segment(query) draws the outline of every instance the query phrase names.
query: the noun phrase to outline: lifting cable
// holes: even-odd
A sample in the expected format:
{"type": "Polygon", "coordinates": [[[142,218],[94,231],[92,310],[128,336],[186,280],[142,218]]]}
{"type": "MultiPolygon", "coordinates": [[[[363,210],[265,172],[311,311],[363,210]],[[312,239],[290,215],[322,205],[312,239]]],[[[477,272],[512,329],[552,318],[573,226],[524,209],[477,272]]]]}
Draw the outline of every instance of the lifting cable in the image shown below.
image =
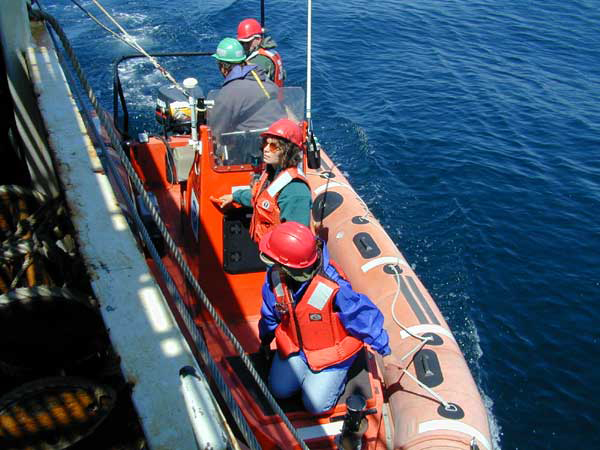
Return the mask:
{"type": "Polygon", "coordinates": [[[109,20],[120,30],[121,34],[117,33],[104,24],[85,8],[79,4],[78,0],[70,0],[97,24],[106,31],[122,42],[131,47],[147,58],[164,77],[175,85],[173,86],[189,98],[189,93],[183,88],[167,70],[159,64],[156,58],[147,53],[143,47],[137,43],[136,39],[125,30],[97,0],[91,0],[109,20]]]}
{"type": "MultiPolygon", "coordinates": [[[[52,27],[58,36],[68,56],[82,86],[85,90],[90,102],[93,106],[102,125],[109,136],[113,148],[118,154],[130,180],[141,196],[169,249],[184,274],[185,278],[214,320],[217,325],[234,346],[246,368],[257,384],[269,405],[279,416],[303,450],[308,448],[289,419],[273,397],[239,342],[212,305],[185,261],[181,252],[171,237],[163,221],[123,149],[108,114],[102,109],[88,81],[84,75],[80,64],[63,30],[54,17],[40,10],[31,10],[32,18],[46,20],[52,27]]],[[[200,350],[210,359],[210,355],[202,338],[194,323],[193,319],[181,301],[177,301],[177,307],[188,328],[200,350]]],[[[227,403],[243,433],[248,427],[238,406],[233,399],[231,392],[224,389],[222,393],[226,399],[230,399],[233,404],[227,403]]],[[[149,234],[141,222],[136,210],[130,207],[137,224],[155,261],[160,262],[160,258],[150,240],[149,234]]],[[[254,436],[243,434],[253,448],[259,448],[254,436]]],[[[171,284],[169,291],[176,299],[182,300],[171,284]]],[[[220,377],[220,372],[214,366],[214,376],[220,377]]],[[[169,276],[163,265],[160,271],[169,276]]],[[[129,204],[130,199],[126,197],[129,204]]]]}

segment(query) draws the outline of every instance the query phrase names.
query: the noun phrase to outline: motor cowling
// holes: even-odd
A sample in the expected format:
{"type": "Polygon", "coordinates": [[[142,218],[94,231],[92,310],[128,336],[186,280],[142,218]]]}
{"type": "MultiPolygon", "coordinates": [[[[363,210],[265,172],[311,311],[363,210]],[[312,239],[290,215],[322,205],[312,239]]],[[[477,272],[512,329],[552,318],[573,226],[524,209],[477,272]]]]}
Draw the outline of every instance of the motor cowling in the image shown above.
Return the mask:
{"type": "MultiPolygon", "coordinates": [[[[168,85],[159,87],[157,96],[155,114],[158,123],[162,125],[166,132],[180,134],[190,134],[191,113],[189,102],[187,96],[173,85],[168,85]]],[[[206,110],[204,106],[204,95],[201,87],[195,86],[193,94],[198,100],[198,106],[197,110],[198,116],[198,124],[206,124],[206,110]]]]}

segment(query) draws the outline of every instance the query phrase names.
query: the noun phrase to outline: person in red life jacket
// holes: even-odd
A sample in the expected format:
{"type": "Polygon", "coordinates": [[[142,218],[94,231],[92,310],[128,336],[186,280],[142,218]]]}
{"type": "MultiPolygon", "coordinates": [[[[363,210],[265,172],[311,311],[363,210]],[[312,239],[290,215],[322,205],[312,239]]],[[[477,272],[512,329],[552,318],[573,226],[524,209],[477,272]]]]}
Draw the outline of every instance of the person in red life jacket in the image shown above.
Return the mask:
{"type": "Polygon", "coordinates": [[[263,261],[269,266],[265,283],[262,290],[261,318],[258,325],[262,354],[270,348],[270,344],[274,338],[277,347],[270,370],[268,383],[271,391],[276,398],[288,398],[301,390],[304,405],[308,411],[317,414],[333,409],[344,389],[348,370],[365,343],[384,356],[386,364],[390,362],[389,336],[383,327],[384,317],[368,297],[353,290],[329,256],[326,244],[318,238],[304,225],[293,222],[285,222],[262,237],[259,247],[263,261]]]}
{"type": "Polygon", "coordinates": [[[238,26],[237,31],[237,39],[243,46],[247,56],[245,62],[260,66],[271,80],[279,87],[283,87],[285,78],[285,72],[281,57],[278,52],[274,50],[276,44],[272,37],[264,35],[264,30],[258,21],[252,18],[248,18],[241,21],[238,26]]]}
{"type": "Polygon", "coordinates": [[[258,244],[264,234],[280,223],[288,221],[299,222],[309,227],[312,200],[309,186],[302,170],[302,151],[303,141],[301,127],[296,123],[288,119],[281,119],[274,122],[261,136],[263,140],[263,157],[266,167],[259,180],[250,188],[237,190],[232,194],[226,194],[217,199],[218,204],[223,208],[234,202],[254,209],[250,226],[250,234],[254,241],[258,244]]]}

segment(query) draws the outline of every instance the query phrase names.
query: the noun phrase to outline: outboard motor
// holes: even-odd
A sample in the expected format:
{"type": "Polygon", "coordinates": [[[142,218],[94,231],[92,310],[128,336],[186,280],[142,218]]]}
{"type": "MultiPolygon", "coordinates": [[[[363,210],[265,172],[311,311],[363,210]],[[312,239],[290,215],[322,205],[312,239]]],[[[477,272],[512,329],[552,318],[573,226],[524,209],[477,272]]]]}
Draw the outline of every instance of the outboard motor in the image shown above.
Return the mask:
{"type": "MultiPolygon", "coordinates": [[[[191,112],[188,97],[173,85],[159,87],[156,103],[155,115],[157,120],[163,127],[165,136],[169,134],[191,134],[191,112]]],[[[197,118],[198,124],[206,124],[206,109],[204,101],[204,95],[200,86],[195,86],[190,94],[197,99],[197,118]]]]}

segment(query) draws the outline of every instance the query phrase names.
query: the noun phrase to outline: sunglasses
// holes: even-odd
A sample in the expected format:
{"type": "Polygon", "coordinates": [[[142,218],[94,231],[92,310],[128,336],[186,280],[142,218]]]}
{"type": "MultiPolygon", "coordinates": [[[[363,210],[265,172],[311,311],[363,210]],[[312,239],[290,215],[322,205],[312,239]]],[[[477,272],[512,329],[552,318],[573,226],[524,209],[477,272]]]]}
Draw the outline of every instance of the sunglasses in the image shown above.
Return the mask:
{"type": "Polygon", "coordinates": [[[271,142],[266,142],[266,140],[263,144],[263,150],[273,153],[280,150],[280,148],[278,144],[271,142]]]}

